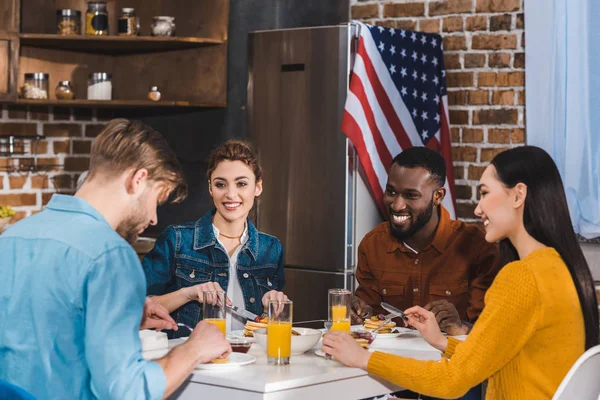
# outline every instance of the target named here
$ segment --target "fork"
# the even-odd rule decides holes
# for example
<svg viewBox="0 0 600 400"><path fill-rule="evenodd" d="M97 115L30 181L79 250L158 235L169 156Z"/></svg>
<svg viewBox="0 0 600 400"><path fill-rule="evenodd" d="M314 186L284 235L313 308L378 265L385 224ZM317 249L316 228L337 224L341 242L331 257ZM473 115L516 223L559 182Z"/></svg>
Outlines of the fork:
<svg viewBox="0 0 600 400"><path fill-rule="evenodd" d="M190 332L193 332L194 329L187 325L183 323L179 323L179 321L176 325L187 328Z"/></svg>
<svg viewBox="0 0 600 400"><path fill-rule="evenodd" d="M394 316L387 318L383 320L383 322L374 330L370 332L373 334L375 334L394 318Z"/></svg>

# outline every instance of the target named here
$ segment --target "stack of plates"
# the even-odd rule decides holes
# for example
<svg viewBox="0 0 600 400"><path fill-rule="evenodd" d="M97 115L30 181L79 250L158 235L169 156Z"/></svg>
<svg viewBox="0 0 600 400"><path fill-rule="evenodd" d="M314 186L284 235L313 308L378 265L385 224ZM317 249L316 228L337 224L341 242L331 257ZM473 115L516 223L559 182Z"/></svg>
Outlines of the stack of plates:
<svg viewBox="0 0 600 400"><path fill-rule="evenodd" d="M167 334L163 332L159 332L152 330L141 330L139 334L142 346L142 355L144 359L149 360L163 357L165 355L168 353L168 339Z"/></svg>

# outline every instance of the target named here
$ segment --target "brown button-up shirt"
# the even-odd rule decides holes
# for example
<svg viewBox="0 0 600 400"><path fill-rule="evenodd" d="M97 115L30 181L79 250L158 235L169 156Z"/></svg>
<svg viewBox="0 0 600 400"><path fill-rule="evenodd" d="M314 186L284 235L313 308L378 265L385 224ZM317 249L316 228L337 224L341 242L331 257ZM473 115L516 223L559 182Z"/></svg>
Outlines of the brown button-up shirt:
<svg viewBox="0 0 600 400"><path fill-rule="evenodd" d="M475 225L451 219L446 209L439 206L440 218L433 242L417 254L391 235L389 222L383 222L365 236L359 246L356 276L359 283L356 294L374 308L372 312L387 314L379 305L383 301L403 310L416 305L423 306L432 301L445 299L455 305L463 321L475 322L484 307L484 295L499 270L497 261L498 249L496 244L491 244L485 241L483 231Z"/></svg>

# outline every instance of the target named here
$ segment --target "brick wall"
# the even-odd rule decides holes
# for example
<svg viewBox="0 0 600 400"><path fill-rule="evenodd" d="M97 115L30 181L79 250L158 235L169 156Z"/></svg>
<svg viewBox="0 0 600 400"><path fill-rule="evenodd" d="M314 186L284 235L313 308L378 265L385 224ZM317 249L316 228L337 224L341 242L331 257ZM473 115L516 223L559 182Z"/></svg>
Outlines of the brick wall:
<svg viewBox="0 0 600 400"><path fill-rule="evenodd" d="M39 134L47 137L37 143L27 140L17 140L15 151L25 150L27 154L13 157L0 157L0 204L10 204L18 213L11 219L11 224L42 209L54 193L73 194L78 175L88 167L91 142L103 126L104 121L111 118L110 112L99 110L39 107L7 106L0 106L0 138L10 135L18 136ZM35 173L26 171L36 155L37 163L45 169ZM20 167L23 171L9 173L5 171L7 166ZM6 151L6 140L0 140L0 152Z"/></svg>
<svg viewBox="0 0 600 400"><path fill-rule="evenodd" d="M494 155L505 149L523 144L525 140L525 76L523 0L351 0L351 17L374 25L442 34L443 38L453 152L457 199L457 214L461 219L472 220L477 198L475 187L481 174Z"/></svg>

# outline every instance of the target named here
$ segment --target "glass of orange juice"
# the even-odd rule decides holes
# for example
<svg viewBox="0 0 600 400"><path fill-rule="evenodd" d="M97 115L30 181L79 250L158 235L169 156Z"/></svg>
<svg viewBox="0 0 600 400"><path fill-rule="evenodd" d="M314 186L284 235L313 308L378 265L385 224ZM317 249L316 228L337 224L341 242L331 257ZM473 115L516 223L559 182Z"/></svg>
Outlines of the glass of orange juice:
<svg viewBox="0 0 600 400"><path fill-rule="evenodd" d="M224 291L205 291L203 294L203 320L217 326L225 336L226 332L225 307L225 301L226 295Z"/></svg>
<svg viewBox="0 0 600 400"><path fill-rule="evenodd" d="M350 320L351 302L351 291L344 289L329 289L328 294L328 313L329 317L328 319L331 323L331 330L345 331L349 333L351 324Z"/></svg>
<svg viewBox="0 0 600 400"><path fill-rule="evenodd" d="M290 363L292 333L293 305L293 301L275 301L271 300L269 303L268 312L267 339L267 349L268 363L276 365L286 365Z"/></svg>

